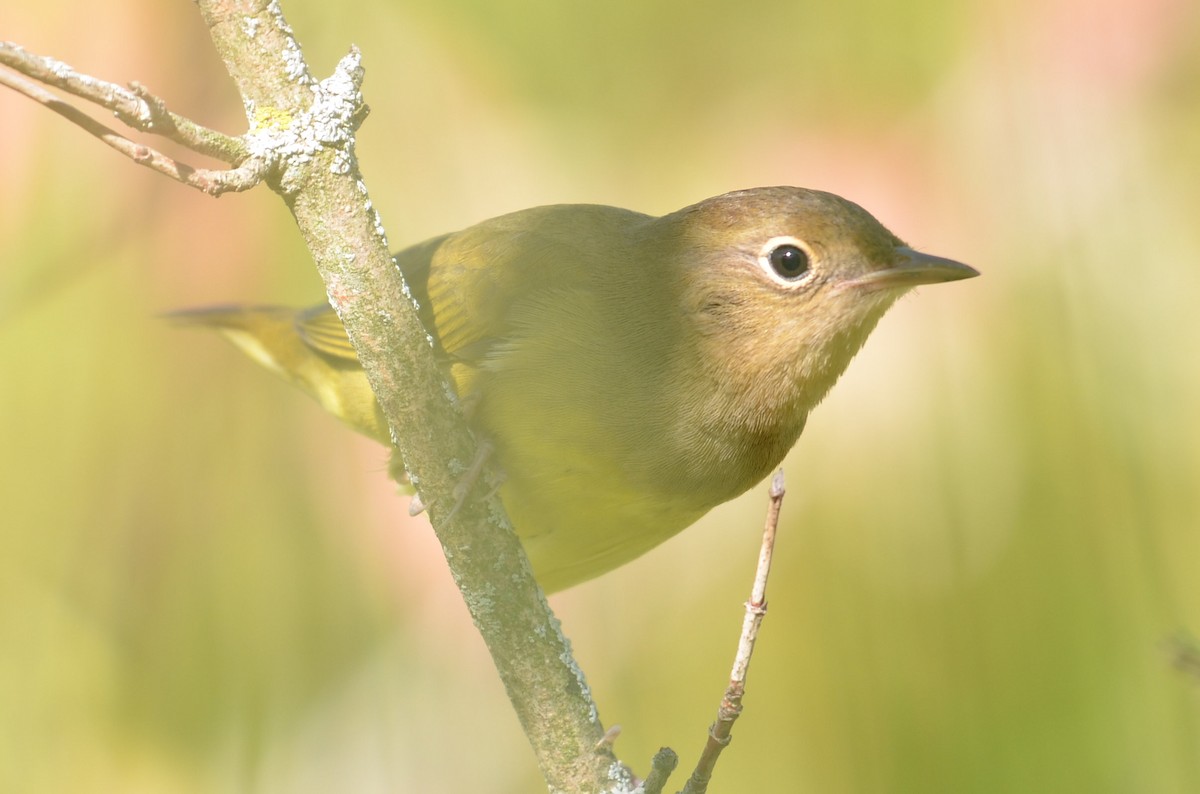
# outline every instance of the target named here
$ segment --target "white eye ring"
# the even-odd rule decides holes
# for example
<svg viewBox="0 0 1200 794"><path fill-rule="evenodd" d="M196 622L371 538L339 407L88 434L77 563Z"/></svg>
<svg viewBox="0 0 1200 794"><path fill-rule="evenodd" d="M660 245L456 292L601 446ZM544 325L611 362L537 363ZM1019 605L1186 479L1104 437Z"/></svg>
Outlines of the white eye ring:
<svg viewBox="0 0 1200 794"><path fill-rule="evenodd" d="M794 237L788 236L780 236L769 239L759 255L759 263L765 273L777 283L786 287L795 287L809 281L813 272L814 256L808 244Z"/></svg>

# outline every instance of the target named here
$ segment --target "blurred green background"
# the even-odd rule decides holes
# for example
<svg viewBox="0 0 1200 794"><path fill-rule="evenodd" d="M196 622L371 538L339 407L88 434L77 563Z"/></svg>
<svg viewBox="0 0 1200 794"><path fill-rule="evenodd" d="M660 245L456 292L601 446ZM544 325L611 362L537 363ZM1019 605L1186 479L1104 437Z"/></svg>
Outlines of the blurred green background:
<svg viewBox="0 0 1200 794"><path fill-rule="evenodd" d="M717 769L714 792L1200 792L1200 684L1173 669L1166 639L1200 627L1200 5L1182 0L739 2L322 2L283 2L312 64L323 76L353 42L364 51L371 116L360 134L360 155L372 196L397 246L540 202L602 201L658 214L733 188L784 183L831 190L861 203L915 246L978 265L984 278L923 291L892 309L785 464L790 486L767 617L736 738ZM211 200L130 164L35 104L0 89L0 791L34 792L542 791L526 745L427 528L385 478L386 452L349 432L215 337L168 328L159 312L220 302L314 303L323 292L281 201L265 190ZM624 725L617 752L641 772L664 743L693 764L728 674L766 500L760 488L632 565L553 599L608 722ZM234 134L244 128L240 106L191 3L46 1L6 7L0 35L109 80L141 80L178 111Z"/></svg>

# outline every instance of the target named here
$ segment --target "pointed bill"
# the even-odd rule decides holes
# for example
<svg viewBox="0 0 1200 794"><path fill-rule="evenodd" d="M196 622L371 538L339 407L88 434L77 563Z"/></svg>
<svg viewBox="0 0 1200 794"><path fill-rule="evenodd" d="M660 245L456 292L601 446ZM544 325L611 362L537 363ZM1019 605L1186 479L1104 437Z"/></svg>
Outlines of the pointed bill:
<svg viewBox="0 0 1200 794"><path fill-rule="evenodd" d="M873 272L845 283L846 287L861 287L870 289L889 288L908 288L917 286L971 278L979 275L979 271L965 264L953 260L916 251L906 246L898 246L895 250L896 255L893 266Z"/></svg>

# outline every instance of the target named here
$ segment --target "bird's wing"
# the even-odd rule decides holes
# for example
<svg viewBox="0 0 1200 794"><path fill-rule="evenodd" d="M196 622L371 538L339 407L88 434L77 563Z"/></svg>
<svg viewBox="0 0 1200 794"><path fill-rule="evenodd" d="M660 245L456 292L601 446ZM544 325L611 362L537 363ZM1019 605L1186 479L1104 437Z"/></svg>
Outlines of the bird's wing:
<svg viewBox="0 0 1200 794"><path fill-rule="evenodd" d="M502 216L453 234L440 236L397 253L395 258L419 307L419 314L438 351L449 366L478 369L514 331L514 324L530 304L586 288L585 282L596 277L585 268L571 267L564 260L584 248L612 244L613 231L639 214L607 207L594 207L591 212L580 212L578 207L559 205L534 208ZM297 314L296 328L306 343L319 353L336 358L354 359L354 353L338 318L328 306L321 305Z"/></svg>

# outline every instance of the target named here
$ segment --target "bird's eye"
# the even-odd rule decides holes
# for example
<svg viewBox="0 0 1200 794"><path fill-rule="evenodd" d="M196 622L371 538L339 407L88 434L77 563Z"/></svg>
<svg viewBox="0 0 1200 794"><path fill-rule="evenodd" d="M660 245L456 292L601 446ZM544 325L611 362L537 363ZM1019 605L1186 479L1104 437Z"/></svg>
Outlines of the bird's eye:
<svg viewBox="0 0 1200 794"><path fill-rule="evenodd" d="M797 280L806 274L809 269L809 256L803 249L793 244L788 243L776 246L768 253L767 258L771 268L777 275L786 280L791 281Z"/></svg>

